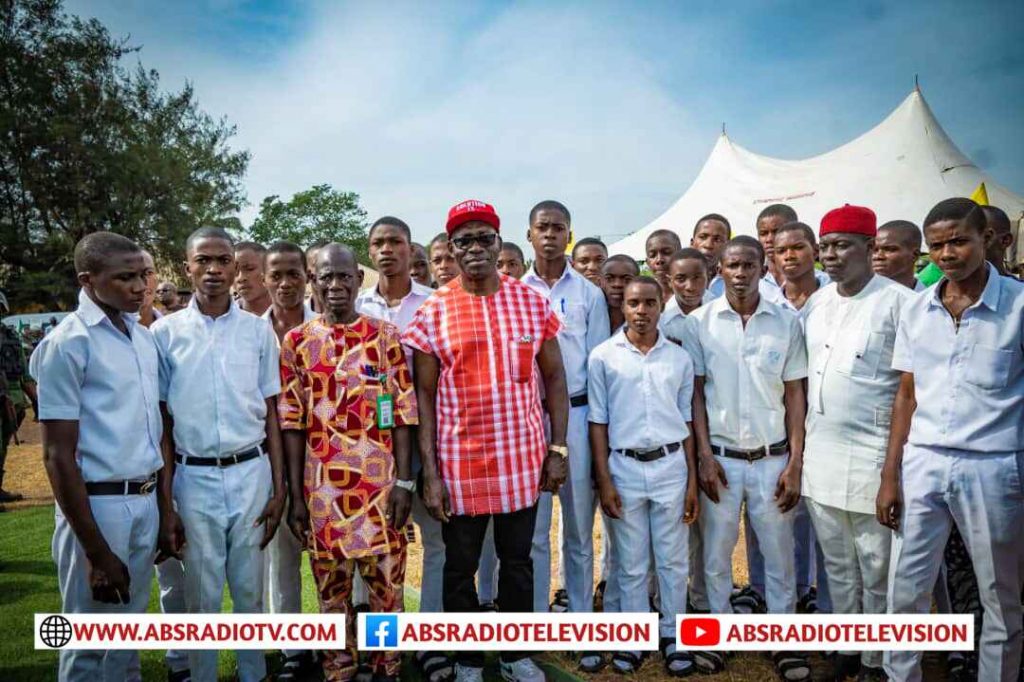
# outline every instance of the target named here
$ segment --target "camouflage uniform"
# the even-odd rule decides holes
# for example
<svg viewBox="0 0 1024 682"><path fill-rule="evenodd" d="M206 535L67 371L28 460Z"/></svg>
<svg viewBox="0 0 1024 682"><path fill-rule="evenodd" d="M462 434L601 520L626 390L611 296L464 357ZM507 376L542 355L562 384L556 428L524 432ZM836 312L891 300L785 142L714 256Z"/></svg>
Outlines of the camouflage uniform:
<svg viewBox="0 0 1024 682"><path fill-rule="evenodd" d="M25 354L20 337L15 331L0 324L0 381L0 490L3 490L4 467L9 446L25 416L30 402L24 386L32 380L28 374Z"/></svg>

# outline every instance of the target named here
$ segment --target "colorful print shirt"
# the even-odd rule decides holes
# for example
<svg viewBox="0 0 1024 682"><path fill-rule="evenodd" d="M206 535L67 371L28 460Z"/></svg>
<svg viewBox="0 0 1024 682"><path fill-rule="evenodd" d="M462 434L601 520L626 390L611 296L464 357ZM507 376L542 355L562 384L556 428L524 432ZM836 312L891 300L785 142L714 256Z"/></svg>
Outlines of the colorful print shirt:
<svg viewBox="0 0 1024 682"><path fill-rule="evenodd" d="M417 408L411 376L400 341L398 329L389 323L362 316L349 325L330 325L320 317L288 332L281 348L281 392L278 409L282 429L306 430L307 453L304 471L304 490L309 511L314 553L330 553L340 559L363 557L386 553L404 545L404 534L389 527L386 519L387 499L396 477L391 430L378 428L378 397L392 396L395 427L417 425Z"/></svg>

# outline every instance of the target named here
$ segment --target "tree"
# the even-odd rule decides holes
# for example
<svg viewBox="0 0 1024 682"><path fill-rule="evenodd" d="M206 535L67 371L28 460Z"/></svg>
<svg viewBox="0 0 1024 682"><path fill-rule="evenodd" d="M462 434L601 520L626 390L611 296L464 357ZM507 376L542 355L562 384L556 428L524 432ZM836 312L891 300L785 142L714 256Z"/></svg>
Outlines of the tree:
<svg viewBox="0 0 1024 682"><path fill-rule="evenodd" d="M64 15L59 0L0 0L0 151L0 282L16 310L34 303L46 308L72 306L77 288L72 260L74 244L91 231L110 230L126 235L150 250L160 265L181 263L186 234L203 224L239 227L235 214L245 199L242 181L249 161L249 153L230 150L228 142L236 130L224 120L215 120L200 109L190 85L175 94L160 91L158 74L139 65L135 70L124 69L121 62L139 50L112 38L102 24Z"/></svg>
<svg viewBox="0 0 1024 682"><path fill-rule="evenodd" d="M342 192L335 190L328 184L321 184L296 194L286 203L281 201L277 195L268 196L262 201L259 214L248 231L252 240L266 244L279 240L291 241L305 248L317 242L326 241L340 242L352 248L361 264L369 265L367 224L366 213L359 205L359 195L353 192Z"/></svg>

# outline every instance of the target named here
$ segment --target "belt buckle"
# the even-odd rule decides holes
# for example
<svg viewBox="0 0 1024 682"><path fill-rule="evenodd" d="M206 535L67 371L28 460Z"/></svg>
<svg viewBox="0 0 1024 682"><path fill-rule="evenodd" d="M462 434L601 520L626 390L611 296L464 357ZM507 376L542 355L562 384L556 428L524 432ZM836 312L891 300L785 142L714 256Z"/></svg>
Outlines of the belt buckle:
<svg viewBox="0 0 1024 682"><path fill-rule="evenodd" d="M149 495L155 488L157 482L153 479L149 479L141 485L139 490L139 494L144 495Z"/></svg>

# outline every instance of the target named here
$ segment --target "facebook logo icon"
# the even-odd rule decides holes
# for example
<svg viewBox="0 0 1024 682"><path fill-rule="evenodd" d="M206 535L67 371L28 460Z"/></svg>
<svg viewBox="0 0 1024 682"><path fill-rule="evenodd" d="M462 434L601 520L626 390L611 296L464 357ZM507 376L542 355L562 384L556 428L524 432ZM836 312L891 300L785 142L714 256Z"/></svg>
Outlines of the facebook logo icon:
<svg viewBox="0 0 1024 682"><path fill-rule="evenodd" d="M366 614L365 619L364 632L366 647L396 648L398 644L398 620L396 615L386 614L379 615L375 614Z"/></svg>

